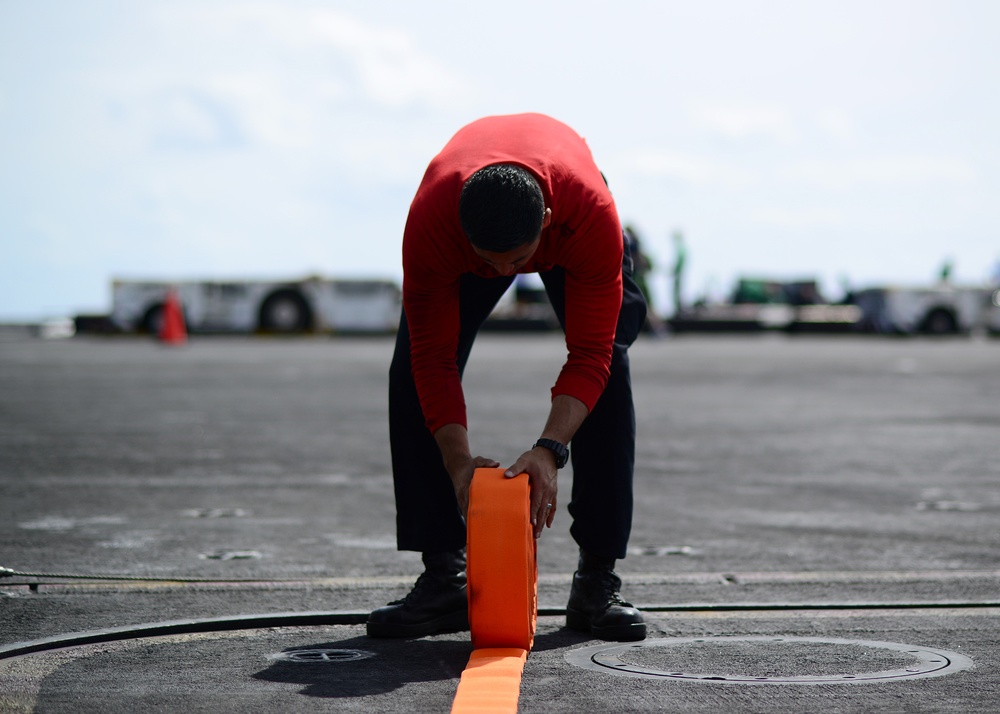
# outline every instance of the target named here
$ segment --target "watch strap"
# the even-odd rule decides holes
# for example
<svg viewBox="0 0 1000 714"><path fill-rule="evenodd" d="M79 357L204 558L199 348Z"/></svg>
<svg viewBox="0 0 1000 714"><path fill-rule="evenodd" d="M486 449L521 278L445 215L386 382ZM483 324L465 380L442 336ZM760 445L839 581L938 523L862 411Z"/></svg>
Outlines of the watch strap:
<svg viewBox="0 0 1000 714"><path fill-rule="evenodd" d="M569 448L565 445L555 440L544 438L540 438L535 443L532 448L538 447L542 447L552 451L556 458L556 465L557 469L563 468L568 461L569 455Z"/></svg>

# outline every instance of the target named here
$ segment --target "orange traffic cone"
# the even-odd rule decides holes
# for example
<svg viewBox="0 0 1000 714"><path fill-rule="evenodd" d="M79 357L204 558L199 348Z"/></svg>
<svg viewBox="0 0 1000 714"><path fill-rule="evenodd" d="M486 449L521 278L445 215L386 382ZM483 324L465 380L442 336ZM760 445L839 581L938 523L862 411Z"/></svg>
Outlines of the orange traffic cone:
<svg viewBox="0 0 1000 714"><path fill-rule="evenodd" d="M177 345L187 343L187 333L182 309L176 291L171 289L167 294L162 312L162 320L158 336L160 341L164 343Z"/></svg>

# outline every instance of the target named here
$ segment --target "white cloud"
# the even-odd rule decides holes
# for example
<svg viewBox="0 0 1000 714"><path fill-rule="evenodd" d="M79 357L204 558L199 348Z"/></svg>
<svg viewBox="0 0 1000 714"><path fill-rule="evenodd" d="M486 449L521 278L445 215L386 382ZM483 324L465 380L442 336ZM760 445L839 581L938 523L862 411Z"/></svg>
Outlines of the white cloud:
<svg viewBox="0 0 1000 714"><path fill-rule="evenodd" d="M254 45L268 53L249 51L250 56L280 57L310 77L319 79L331 73L345 75L348 84L357 86L364 98L383 106L396 108L414 103L448 104L461 96L464 83L456 73L419 47L412 34L387 25L368 23L334 10L298 7L287 3L259 2L219 6L191 5L165 15L177 31L198 28L204 37L248 50Z"/></svg>
<svg viewBox="0 0 1000 714"><path fill-rule="evenodd" d="M164 89L151 98L150 126L154 143L161 147L193 149L211 149L239 143L240 133L234 112L223 102L219 101L209 93L182 89Z"/></svg>
<svg viewBox="0 0 1000 714"><path fill-rule="evenodd" d="M791 116L785 109L776 106L702 105L694 108L691 112L695 124L732 139L743 139L755 137L764 137L783 143L792 143L798 139L799 133Z"/></svg>
<svg viewBox="0 0 1000 714"><path fill-rule="evenodd" d="M96 132L102 155L125 154L135 157L150 149L188 150L239 149L268 153L282 165L294 160L300 173L307 164L336 166L344 173L372 176L380 172L381 179L411 178L415 153L424 163L433 150L420 141L420 132L399 132L411 110L436 112L470 95L460 75L438 61L411 34L375 21L362 21L326 8L262 2L217 5L190 3L154 6L152 22L157 31L144 38L142 51L121 62L89 70L90 86L109 109Z"/></svg>
<svg viewBox="0 0 1000 714"><path fill-rule="evenodd" d="M757 105L717 104L713 105L697 105L690 112L694 125L729 139L738 140L761 138L773 141L785 146L804 143L808 133L817 130L841 146L853 146L857 139L857 129L851 116L843 109L827 108L812 112L800 111L794 113L780 106Z"/></svg>
<svg viewBox="0 0 1000 714"><path fill-rule="evenodd" d="M852 119L845 111L837 109L827 109L819 112L815 118L817 126L828 135L844 146L850 146L856 143L857 135L856 128Z"/></svg>
<svg viewBox="0 0 1000 714"><path fill-rule="evenodd" d="M317 11L307 20L319 39L348 54L356 63L366 94L375 101L390 106L398 106L421 100L433 103L445 102L459 95L462 84L450 70L417 47L411 35L389 28L370 26L330 11Z"/></svg>
<svg viewBox="0 0 1000 714"><path fill-rule="evenodd" d="M818 208L807 208L761 207L752 212L751 220L761 223L782 228L797 229L813 228L822 226L841 225L845 223L845 216L841 211Z"/></svg>
<svg viewBox="0 0 1000 714"><path fill-rule="evenodd" d="M789 180L807 183L830 189L847 189L858 186L896 186L938 183L967 183L975 180L978 174L974 166L966 160L957 157L922 155L905 155L808 161L788 166L779 172Z"/></svg>
<svg viewBox="0 0 1000 714"><path fill-rule="evenodd" d="M652 150L641 152L631 152L619 156L617 163L620 169L653 178L667 178L698 185L719 185L738 188L747 186L755 182L755 176L752 172L734 165L717 161L703 156L673 152Z"/></svg>
<svg viewBox="0 0 1000 714"><path fill-rule="evenodd" d="M109 107L116 107L116 115L102 133L109 151L134 151L149 147L176 149L221 149L242 148L283 153L295 152L306 161L324 162L367 173L401 164L386 152L401 151L407 177L411 170L413 133L398 132L382 141L370 137L389 134L381 124L399 127L408 111L443 111L471 94L460 75L439 61L410 34L375 21L362 21L326 8L263 2L231 5L193 4L154 6L152 21L157 29L130 60L90 71L90 85Z"/></svg>

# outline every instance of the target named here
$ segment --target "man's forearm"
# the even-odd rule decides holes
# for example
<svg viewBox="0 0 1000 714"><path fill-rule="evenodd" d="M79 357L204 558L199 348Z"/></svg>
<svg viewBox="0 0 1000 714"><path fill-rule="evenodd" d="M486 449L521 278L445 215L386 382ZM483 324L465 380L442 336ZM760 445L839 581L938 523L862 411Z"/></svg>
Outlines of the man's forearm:
<svg viewBox="0 0 1000 714"><path fill-rule="evenodd" d="M457 461L466 461L471 458L468 435L467 431L462 425L453 423L441 427L433 434L438 446L446 468L451 474Z"/></svg>
<svg viewBox="0 0 1000 714"><path fill-rule="evenodd" d="M566 395L557 395L552 401L549 416L540 437L551 439L567 445L572 439L578 429L587 416L589 411L585 404L577 398Z"/></svg>

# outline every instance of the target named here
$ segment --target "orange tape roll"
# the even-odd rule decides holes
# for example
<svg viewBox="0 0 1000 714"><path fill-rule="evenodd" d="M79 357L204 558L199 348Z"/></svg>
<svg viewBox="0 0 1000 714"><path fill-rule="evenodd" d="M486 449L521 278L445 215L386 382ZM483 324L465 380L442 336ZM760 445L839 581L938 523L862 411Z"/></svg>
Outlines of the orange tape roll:
<svg viewBox="0 0 1000 714"><path fill-rule="evenodd" d="M536 545L529 518L530 492L528 475L523 473L512 479L505 478L503 468L475 470L470 489L470 503L467 524L467 567L470 628L474 650L462 675L451 710L451 714L495 713L516 714L524 665L533 641L537 617L537 578Z"/></svg>
<svg viewBox="0 0 1000 714"><path fill-rule="evenodd" d="M523 473L512 479L504 478L504 468L477 468L470 487L470 504L467 522L467 567L470 628L473 648L519 648L530 651L533 643L537 614L537 582L536 543L529 517L530 491L528 474Z"/></svg>

